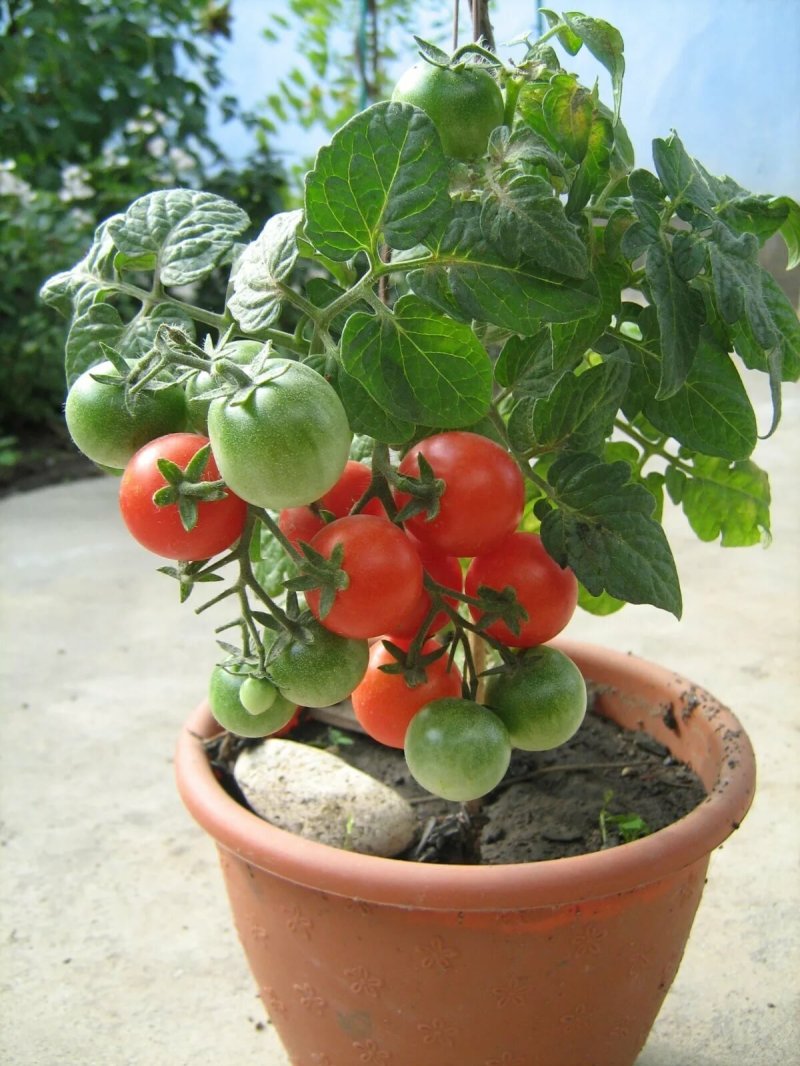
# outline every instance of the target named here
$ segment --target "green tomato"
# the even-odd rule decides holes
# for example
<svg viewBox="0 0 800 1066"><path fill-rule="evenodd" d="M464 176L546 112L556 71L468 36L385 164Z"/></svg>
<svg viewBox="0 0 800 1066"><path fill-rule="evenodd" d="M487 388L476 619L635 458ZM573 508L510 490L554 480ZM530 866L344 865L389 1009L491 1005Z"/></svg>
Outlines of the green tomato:
<svg viewBox="0 0 800 1066"><path fill-rule="evenodd" d="M239 699L245 709L252 715L262 714L270 709L278 695L278 691L274 685L265 678L247 677L242 683L239 693Z"/></svg>
<svg viewBox="0 0 800 1066"><path fill-rule="evenodd" d="M349 696L364 676L368 665L369 651L367 640L342 637L324 628L320 623L313 621L306 628L308 643L296 638L267 666L271 678L282 694L299 705L309 707L325 707L339 702Z"/></svg>
<svg viewBox="0 0 800 1066"><path fill-rule="evenodd" d="M444 799L463 802L481 797L496 787L507 771L510 759L511 746L507 730L500 719L488 708L464 698L443 698L429 702L411 719L405 735L405 757L411 774L422 787Z"/></svg>
<svg viewBox="0 0 800 1066"><path fill-rule="evenodd" d="M544 645L529 649L520 654L513 665L486 678L484 701L505 723L514 746L527 751L542 751L554 748L564 743L578 730L585 716L587 705L586 685L578 668L571 659L556 649Z"/></svg>
<svg viewBox="0 0 800 1066"><path fill-rule="evenodd" d="M297 710L296 705L292 703L281 694L277 694L269 707L261 713L253 714L242 703L240 695L244 683L248 680L247 675L229 672L220 666L216 666L211 675L208 695L211 712L217 722L225 729L236 735L251 738L260 738L279 731L291 720Z"/></svg>
<svg viewBox="0 0 800 1066"><path fill-rule="evenodd" d="M211 372L199 371L186 382L185 388L188 428L192 431L207 435L208 414L212 399L208 394L219 386L220 382ZM215 359L223 358L244 366L249 365L262 350L264 346L262 342L250 340L239 340L226 345L215 357Z"/></svg>
<svg viewBox="0 0 800 1066"><path fill-rule="evenodd" d="M213 399L209 410L208 427L213 452L224 480L234 493L253 504L274 510L305 505L317 500L337 482L347 462L352 435L344 408L335 390L324 378L309 366L289 360L275 359L270 364L270 377L253 389L243 402L234 397Z"/></svg>
<svg viewBox="0 0 800 1066"><path fill-rule="evenodd" d="M93 375L117 375L116 370L108 360L82 372L68 391L65 405L65 420L71 436L78 449L92 461L105 468L124 468L133 455L144 445L155 438L184 429L186 421L186 403L182 388L176 384L155 390L146 389L137 394L130 406L126 405L123 379L113 383L96 381Z"/></svg>
<svg viewBox="0 0 800 1066"><path fill-rule="evenodd" d="M422 59L403 74L394 88L391 100L415 105L426 112L436 127L446 154L460 160L473 160L485 154L489 136L493 129L503 124L504 116L503 95L496 81L485 68L474 64L443 68Z"/></svg>

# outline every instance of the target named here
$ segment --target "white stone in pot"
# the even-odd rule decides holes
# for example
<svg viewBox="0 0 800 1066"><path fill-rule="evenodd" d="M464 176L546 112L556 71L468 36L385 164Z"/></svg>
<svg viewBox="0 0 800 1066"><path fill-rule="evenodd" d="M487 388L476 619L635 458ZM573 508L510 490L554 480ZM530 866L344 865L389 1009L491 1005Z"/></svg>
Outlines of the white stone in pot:
<svg viewBox="0 0 800 1066"><path fill-rule="evenodd" d="M360 853L385 857L395 856L407 848L416 835L417 818L411 805L395 791L369 775L349 765L332 753L290 740L276 738L242 751L236 760L234 776L249 804L258 815L278 827L311 840Z"/></svg>

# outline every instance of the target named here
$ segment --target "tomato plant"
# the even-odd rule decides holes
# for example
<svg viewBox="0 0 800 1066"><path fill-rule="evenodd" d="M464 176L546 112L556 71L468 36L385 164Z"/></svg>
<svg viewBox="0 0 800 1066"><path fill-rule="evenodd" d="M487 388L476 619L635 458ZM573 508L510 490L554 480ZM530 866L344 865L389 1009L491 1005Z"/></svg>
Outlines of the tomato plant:
<svg viewBox="0 0 800 1066"><path fill-rule="evenodd" d="M565 654L551 647L543 646L524 650L509 664L486 678L483 700L504 722L514 747L530 751L550 750L564 743L578 730L584 718L587 705L586 685L578 668Z"/></svg>
<svg viewBox="0 0 800 1066"><path fill-rule="evenodd" d="M506 772L510 760L511 746L507 730L500 718L484 706L463 698L439 698L423 706L411 720L406 733L404 751L410 772L421 786L434 794L449 800L467 801L481 797L499 784Z"/></svg>
<svg viewBox="0 0 800 1066"><path fill-rule="evenodd" d="M424 511L406 519L405 526L416 538L446 554L457 556L473 556L490 548L518 526L524 505L524 482L519 468L509 453L489 438L471 432L451 431L426 438L411 448L399 464L399 474L416 477L420 474L420 455L429 464L434 477L444 482L444 489L438 503L438 513L431 517ZM398 507L405 507L412 497L407 492L396 491Z"/></svg>
<svg viewBox="0 0 800 1066"><path fill-rule="evenodd" d="M239 736L254 738L259 738L282 731L293 719L297 711L297 706L277 692L267 708L255 714L245 706L241 698L242 690L249 680L257 680L218 666L213 669L209 683L208 699L212 714L221 727Z"/></svg>
<svg viewBox="0 0 800 1066"><path fill-rule="evenodd" d="M465 591L472 596L478 596L480 588L484 586L500 592L506 588L511 588L527 616L516 633L501 619L486 625L486 632L506 645L517 647L529 647L549 641L564 629L574 613L578 598L578 582L570 570L559 566L547 552L539 536L526 532L515 532L504 538L492 551L476 556L470 565L465 578ZM472 617L479 621L483 613L477 606L470 606Z"/></svg>
<svg viewBox="0 0 800 1066"><path fill-rule="evenodd" d="M331 385L310 366L292 361L275 359L257 384L248 385L231 397L218 397L212 401L208 416L209 435L216 460L227 484L242 498L259 506L277 509L307 504L316 500L334 485L344 470L352 435L342 403Z"/></svg>
<svg viewBox="0 0 800 1066"><path fill-rule="evenodd" d="M120 483L119 504L122 517L131 535L148 550L174 560L205 560L230 547L241 535L246 519L247 505L229 490L219 487L220 498L204 499L193 496L183 496L183 503L189 502L193 521L189 529L186 525L186 511L179 498L180 488L175 494L174 502L159 505L154 498L159 491L167 489L169 481L158 464L166 461L183 472L209 442L206 438L187 433L177 433L158 438L142 447L127 464ZM213 456L209 455L199 479L200 484L219 481L219 472Z"/></svg>
<svg viewBox="0 0 800 1066"><path fill-rule="evenodd" d="M461 63L454 66L440 66L422 59L401 76L394 89L391 99L417 106L427 113L436 127L446 154L460 160L472 160L482 155L486 150L490 133L504 122L504 99L497 82L487 69L481 66Z"/></svg>
<svg viewBox="0 0 800 1066"><path fill-rule="evenodd" d="M93 462L112 469L123 468L134 453L148 441L168 433L183 430L186 423L186 402L183 390L174 385L140 392L135 399L126 400L125 384L112 363L105 361L84 371L69 389L65 404L65 419L74 443Z"/></svg>
<svg viewBox="0 0 800 1066"><path fill-rule="evenodd" d="M440 698L461 696L461 673L449 660L447 654L442 654L423 669L423 677L411 686L403 673L388 673L382 667L396 665L398 661L382 641L372 645L366 674L351 695L353 709L357 719L367 733L382 744L403 749L407 727L414 714L426 703ZM421 647L421 655L425 656L444 648L435 641L429 640ZM407 651L411 643L405 640L398 645Z"/></svg>
<svg viewBox="0 0 800 1066"><path fill-rule="evenodd" d="M219 631L225 677L244 678L233 709L266 714L270 698L317 708L351 695L392 744L400 741L400 721L449 661L445 682L461 691L425 701L409 721L403 748L417 780L443 795L466 800L494 787L507 764L510 744L534 748L560 742L579 723L584 695L570 663L542 647L569 623L577 603L599 614L624 603L647 603L680 617L682 591L661 514L675 504L701 538L741 547L770 537L770 482L752 458L760 430L748 389L751 374L765 372L777 427L783 384L800 378L800 326L790 300L761 264L760 247L775 234L785 239L792 267L800 261L800 206L787 196L752 195L729 178L718 179L688 154L677 133L653 141L653 170L637 164L620 114L624 59L618 33L599 19L550 13L544 36L519 42L523 54L506 62L481 43L465 44L450 55L418 39L422 62L401 78L393 94L349 119L318 152L297 207L277 213L245 244L248 217L224 197L189 189L156 189L106 221L80 263L46 282L42 298L72 315L67 346L67 423L79 447L102 466L130 466L123 478L125 520L176 564L163 567L184 599L210 592L201 605L231 608ZM183 430L187 401L191 427L206 427L212 454L204 467L193 451L147 466L152 440ZM555 48L584 46L611 74L610 102L560 65ZM399 651L399 673L371 671L367 639L390 636ZM221 307L191 300L215 272L230 269ZM501 670L485 675L487 707L480 705L485 645ZM448 650L436 663L424 652L434 631ZM367 489L371 502L354 514Z"/></svg>
<svg viewBox="0 0 800 1066"><path fill-rule="evenodd" d="M336 552L341 554L340 567L345 576L327 604L324 588L312 588L305 593L311 613L328 629L343 636L358 638L374 637L391 631L415 610L422 591L423 569L419 556L401 529L384 518L368 515L351 515L330 523L317 533L311 542L311 549L329 560Z"/></svg>

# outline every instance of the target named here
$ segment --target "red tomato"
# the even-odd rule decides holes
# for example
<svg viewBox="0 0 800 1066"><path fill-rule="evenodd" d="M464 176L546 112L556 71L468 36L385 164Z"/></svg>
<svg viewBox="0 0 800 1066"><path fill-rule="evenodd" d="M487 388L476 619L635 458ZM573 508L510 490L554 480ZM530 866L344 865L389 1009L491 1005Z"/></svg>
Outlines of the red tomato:
<svg viewBox="0 0 800 1066"><path fill-rule="evenodd" d="M154 493L168 483L156 465L159 459L168 459L184 470L199 450L209 443L207 438L189 433L174 433L155 439L137 451L127 464L120 483L119 502L123 519L133 538L153 553L175 560L201 560L209 558L230 547L241 535L246 518L247 504L227 489L224 499L197 503L197 524L188 532L183 526L177 504L158 506L153 502ZM209 459L202 476L202 481L217 481L220 476L213 454Z"/></svg>
<svg viewBox="0 0 800 1066"><path fill-rule="evenodd" d="M443 654L426 668L426 680L420 685L409 687L402 674L387 674L379 668L383 665L397 662L381 641L371 647L369 664L365 676L350 696L356 717L366 732L380 743L397 748L403 748L407 726L418 710L430 701L445 697L461 697L461 676L454 664L448 670L448 655ZM430 639L421 650L427 654L442 646ZM411 641L395 640L395 644L407 651Z"/></svg>
<svg viewBox="0 0 800 1066"><path fill-rule="evenodd" d="M578 583L572 571L560 567L546 551L539 537L533 533L517 532L511 534L491 551L474 558L466 574L465 589L468 595L475 597L481 585L500 591L511 586L528 617L521 625L519 634L514 634L502 620L491 623L487 628L488 634L510 647L529 647L545 643L558 634L569 622L577 605ZM477 622L482 612L471 606L469 611Z"/></svg>
<svg viewBox="0 0 800 1066"><path fill-rule="evenodd" d="M354 460L348 460L341 476L334 486L322 496L319 502L321 508L340 518L349 514L371 482L371 473L368 467ZM309 543L313 537L325 524L323 519L307 506L282 509L279 516L279 527L293 546L298 547L301 541ZM385 510L379 499L373 498L367 503L362 513L384 516Z"/></svg>
<svg viewBox="0 0 800 1066"><path fill-rule="evenodd" d="M411 448L400 464L399 472L416 478L419 474L418 456L422 454L430 465L436 477L444 480L446 486L439 502L439 513L431 520L422 512L407 520L405 526L415 537L449 555L470 557L489 550L518 526L525 501L523 476L513 458L496 443L480 435L463 431L450 431L427 438ZM401 509L410 499L408 494L396 492L396 503Z"/></svg>
<svg viewBox="0 0 800 1066"><path fill-rule="evenodd" d="M446 555L408 534L409 539L416 549L423 566L423 570L439 584L460 592L463 588L463 576L458 557ZM401 627L395 626L392 631L393 636L414 638L429 611L431 604L431 596L424 587L416 607ZM441 610L434 616L427 633L432 634L447 625L449 618L445 610ZM457 608L458 601L450 597L444 597L451 606Z"/></svg>
<svg viewBox="0 0 800 1066"><path fill-rule="evenodd" d="M402 530L387 519L371 515L357 514L338 519L326 525L313 538L311 546L328 559L337 545L343 545L342 568L348 576L348 587L336 591L332 607L323 618L320 614L321 589L311 589L305 593L307 603L313 615L330 631L349 638L368 638L391 632L395 626L404 624L406 618L415 607L422 591L423 568L419 556Z"/></svg>

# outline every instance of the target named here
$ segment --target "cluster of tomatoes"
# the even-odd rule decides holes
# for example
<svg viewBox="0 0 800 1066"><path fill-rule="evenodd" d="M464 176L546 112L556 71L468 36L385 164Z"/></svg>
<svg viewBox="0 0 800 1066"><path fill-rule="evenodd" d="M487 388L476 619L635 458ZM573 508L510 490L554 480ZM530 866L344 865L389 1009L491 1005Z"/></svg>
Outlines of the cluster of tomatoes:
<svg viewBox="0 0 800 1066"><path fill-rule="evenodd" d="M554 563L535 534L519 530L526 495L520 467L503 447L482 435L464 431L441 432L420 441L404 454L383 500L368 493L374 477L367 465L348 459L351 434L337 395L327 381L305 365L273 359L266 379L241 395L194 404L194 426L150 438L125 461L120 486L120 511L131 534L149 550L175 560L202 561L226 551L241 539L252 508L277 510L280 531L300 570L324 575L303 592L312 618L300 639L285 641L261 677L246 668L216 667L210 685L211 710L222 726L244 736L264 736L287 728L300 706L323 707L349 696L363 730L383 744L404 749L411 773L428 790L456 801L478 797L497 785L507 769L512 746L541 750L563 742L581 724L586 702L584 682L571 660L544 644L564 628L577 605L578 586L573 574ZM118 439L132 417L112 383L94 370L76 383L67 400L68 423L78 446L103 465L115 466L137 442ZM481 704L466 697L462 670L442 630L476 629L494 643L518 650L512 664L487 677ZM170 387L153 394L164 423L177 416L179 404ZM408 507L416 486L434 486L433 507ZM102 449L94 440L116 425L115 448ZM151 437L159 420L151 418L135 431ZM391 520L384 503L403 519Z"/></svg>

